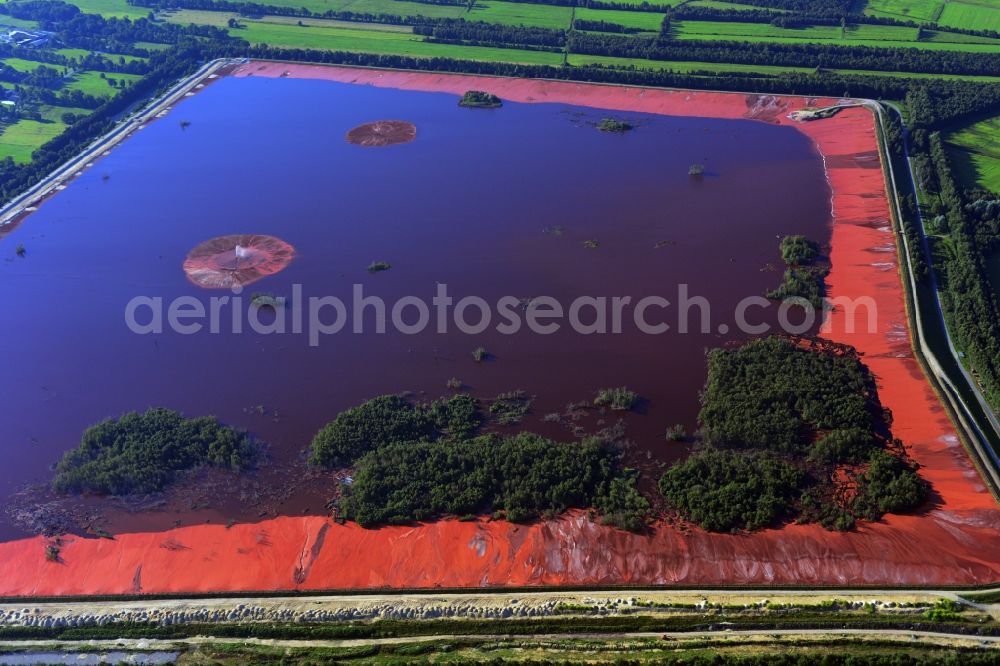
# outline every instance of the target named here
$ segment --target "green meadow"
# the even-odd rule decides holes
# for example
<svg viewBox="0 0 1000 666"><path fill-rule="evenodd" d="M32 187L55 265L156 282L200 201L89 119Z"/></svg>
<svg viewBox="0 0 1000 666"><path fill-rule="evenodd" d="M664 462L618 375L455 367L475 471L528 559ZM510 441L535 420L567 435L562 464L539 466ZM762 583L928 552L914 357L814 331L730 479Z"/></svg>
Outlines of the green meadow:
<svg viewBox="0 0 1000 666"><path fill-rule="evenodd" d="M944 26L980 30L991 30L1000 32L1000 0L951 0L945 4L942 12L938 20L939 25Z"/></svg>
<svg viewBox="0 0 1000 666"><path fill-rule="evenodd" d="M994 117L976 123L951 133L946 138L956 175L963 185L969 187L981 187L1000 194L1000 117Z"/></svg>
<svg viewBox="0 0 1000 666"><path fill-rule="evenodd" d="M604 21L652 32L659 32L664 17L662 13L579 8L576 11L576 19L592 21Z"/></svg>
<svg viewBox="0 0 1000 666"><path fill-rule="evenodd" d="M923 39L917 40L917 29L903 26L889 26L862 24L849 26L843 30L838 26L811 26L803 28L780 28L769 24L751 23L696 21L679 21L674 23L672 30L675 37L684 40L729 40L753 42L790 43L816 43L886 47L895 47L982 52L994 52L1000 49L1000 40L929 30L925 30Z"/></svg>
<svg viewBox="0 0 1000 666"><path fill-rule="evenodd" d="M553 52L428 43L408 30L404 31L397 26L373 26L369 24L346 24L342 22L313 19L305 20L305 26L299 26L294 22L273 20L269 17L263 20L239 19L242 27L229 30L231 34L253 44L266 44L278 47L349 51L427 57L447 57L473 60L500 61L531 64L561 64L563 55ZM231 15L214 12L183 11L170 16L170 21L183 22L225 24Z"/></svg>
<svg viewBox="0 0 1000 666"><path fill-rule="evenodd" d="M71 80L62 87L68 90L79 90L89 95L97 97L111 97L119 90L111 86L108 80L126 81L128 85L141 78L141 76L114 72L105 73L106 79L101 77L99 72L87 71L74 74Z"/></svg>
<svg viewBox="0 0 1000 666"><path fill-rule="evenodd" d="M23 163L30 162L33 151L62 132L66 126L60 121L48 121L42 122L34 120L22 119L14 123L0 128L0 159L11 158L16 162Z"/></svg>

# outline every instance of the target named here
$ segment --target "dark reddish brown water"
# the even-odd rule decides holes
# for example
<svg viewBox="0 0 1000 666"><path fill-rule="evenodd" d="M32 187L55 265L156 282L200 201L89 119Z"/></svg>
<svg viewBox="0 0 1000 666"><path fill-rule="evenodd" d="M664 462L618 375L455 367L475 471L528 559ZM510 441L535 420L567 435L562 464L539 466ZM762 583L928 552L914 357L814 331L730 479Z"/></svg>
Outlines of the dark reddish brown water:
<svg viewBox="0 0 1000 666"><path fill-rule="evenodd" d="M213 414L270 442L274 466L299 469L301 453L319 427L339 411L376 395L407 390L428 398L445 394L448 378L459 377L478 398L520 388L538 397L523 425L561 439L572 437L571 424L543 422L543 416L592 397L602 387L627 385L645 398L638 412L624 418L632 462L669 460L683 454L684 446L664 441L664 428L675 423L694 429L707 349L745 336L734 330L733 313L741 298L760 295L780 280L778 237L796 233L828 241L830 197L820 158L807 138L792 129L759 122L614 114L636 123L636 131L618 135L595 130L603 113L560 105L507 103L501 110L463 110L452 95L397 91L310 80L222 79L129 139L0 241L0 299L4 304L0 388L0 497L51 478L50 467L90 424L125 411L164 405L192 415ZM479 335L437 332L376 334L370 309L361 335L346 329L311 348L305 335L233 334L226 306L220 333L134 335L125 325L125 305L135 296L208 298L230 293L200 289L188 282L180 266L189 250L210 237L239 233L272 234L296 246L297 257L287 269L247 289L289 296L295 283L309 296L336 296L350 305L353 284L391 304L407 295L430 301L441 282L454 299L553 296L567 307L577 296L662 296L675 304L666 311L653 307L647 318L672 325L666 335L639 334L626 308L622 334L578 335L565 322L556 334L501 334L493 327ZM197 520L248 519L260 514L253 502L228 500L219 508L108 519L118 529L141 529ZM417 140L405 145L366 149L344 142L347 129L382 118L405 119L417 125ZM678 284L711 302L711 332L678 334ZM298 475L285 473L263 481L292 485L282 511L322 511L324 487L296 490ZM592 413L579 422L588 432L618 423L621 415ZM775 322L774 307L750 312L753 321ZM365 268L374 260L389 261L392 270L372 275ZM486 363L474 363L471 352L482 345L493 355ZM0 537L22 535L1 516ZM707 166L702 179L686 175L692 162ZM701 326L697 308L687 318L694 330ZM17 244L24 243L26 258L15 258Z"/></svg>

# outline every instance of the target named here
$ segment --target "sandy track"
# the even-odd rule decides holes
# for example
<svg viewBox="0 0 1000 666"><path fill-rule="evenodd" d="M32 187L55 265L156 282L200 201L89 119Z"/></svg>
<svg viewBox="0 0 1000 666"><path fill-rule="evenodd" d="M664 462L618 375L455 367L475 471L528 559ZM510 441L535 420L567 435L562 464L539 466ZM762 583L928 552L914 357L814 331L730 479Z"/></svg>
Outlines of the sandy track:
<svg viewBox="0 0 1000 666"><path fill-rule="evenodd" d="M334 595L252 598L141 599L122 601L73 601L42 603L21 602L0 604L0 626L37 626L46 627L89 626L119 622L150 622L164 624L250 622L329 622L359 620L465 618L473 619L530 618L567 615L565 608L590 608L587 617L615 615L673 615L680 608L698 606L757 607L793 604L799 607L815 606L835 599L842 608L859 608L866 604L877 604L881 612L906 617L918 615L941 599L960 600L954 591L849 590L837 591L799 590L762 590L728 591L723 590L577 591L546 590L534 592L405 593L401 594ZM1000 606L963 603L1000 619Z"/></svg>

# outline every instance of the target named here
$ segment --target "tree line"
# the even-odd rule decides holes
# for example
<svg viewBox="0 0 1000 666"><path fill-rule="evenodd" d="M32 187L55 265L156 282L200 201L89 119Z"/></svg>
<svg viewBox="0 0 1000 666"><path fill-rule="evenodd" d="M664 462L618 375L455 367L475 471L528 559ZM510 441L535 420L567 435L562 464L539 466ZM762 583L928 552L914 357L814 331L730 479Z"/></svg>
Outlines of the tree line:
<svg viewBox="0 0 1000 666"><path fill-rule="evenodd" d="M933 200L930 206L930 231L942 234L948 238L948 251L934 252L936 273L941 287L940 297L958 346L967 356L974 373L993 404L997 405L1000 398L1000 302L990 280L986 263L988 257L1000 244L1000 238L994 232L1000 225L1000 207L988 203L997 196L989 193L964 193L957 188L940 131L914 134L913 148L916 152L926 154L929 158L920 162L922 169L933 169L933 177L922 180Z"/></svg>
<svg viewBox="0 0 1000 666"><path fill-rule="evenodd" d="M612 35L574 32L569 36L568 47L574 53L654 60L702 62L866 70L873 71L981 75L997 75L1000 71L1000 53L979 53L955 51L929 51L912 48L886 48L856 45L811 44L783 44L756 42L692 40L675 41L658 37Z"/></svg>
<svg viewBox="0 0 1000 666"><path fill-rule="evenodd" d="M560 50L566 43L566 31L481 22L471 22L460 19L442 19L431 24L414 26L414 34L427 37L428 41L481 44L491 46L513 46L520 48L527 46L542 46Z"/></svg>

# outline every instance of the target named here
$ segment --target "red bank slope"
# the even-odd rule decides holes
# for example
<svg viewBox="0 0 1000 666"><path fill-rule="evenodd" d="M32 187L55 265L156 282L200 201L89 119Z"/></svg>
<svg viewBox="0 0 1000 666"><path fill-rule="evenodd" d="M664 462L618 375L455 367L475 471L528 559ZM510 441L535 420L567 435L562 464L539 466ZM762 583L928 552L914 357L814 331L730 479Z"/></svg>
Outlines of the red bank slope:
<svg viewBox="0 0 1000 666"><path fill-rule="evenodd" d="M479 88L516 102L557 102L599 108L701 117L750 118L793 125L812 139L825 160L833 194L832 271L828 280L832 297L869 298L877 307L877 326L870 333L862 320L851 331L844 307L832 313L826 337L858 347L878 380L882 403L894 412L894 433L907 443L937 495L933 505L920 515L891 517L849 533L832 533L814 525L797 525L745 535L724 535L659 526L651 536L639 536L592 524L583 512L573 512L558 520L523 526L502 522L443 521L427 525L366 530L351 524L339 526L319 517L283 517L255 524L193 526L160 533L123 534L111 540L73 538L62 549L62 562L47 562L41 537L0 544L0 595L38 595L248 590L570 584L688 584L969 585L1000 581L1000 511L983 485L912 354L883 177L879 165L873 118L868 110L851 108L828 120L794 124L786 114L807 104L804 98L657 90L556 82L250 62L234 75L306 77L416 90L458 93Z"/></svg>

